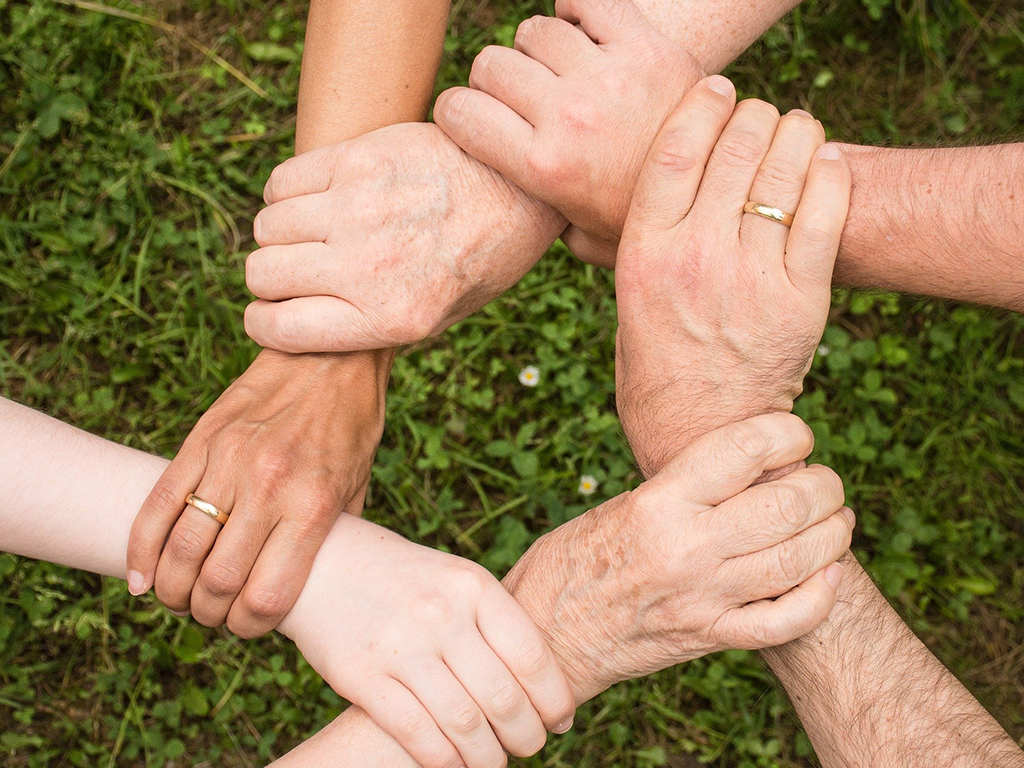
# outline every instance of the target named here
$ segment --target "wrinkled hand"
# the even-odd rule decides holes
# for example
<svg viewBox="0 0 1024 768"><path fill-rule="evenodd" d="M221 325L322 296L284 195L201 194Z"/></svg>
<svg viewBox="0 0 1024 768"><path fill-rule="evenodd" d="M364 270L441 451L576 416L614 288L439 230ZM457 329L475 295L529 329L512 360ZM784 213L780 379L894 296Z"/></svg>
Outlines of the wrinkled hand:
<svg viewBox="0 0 1024 768"><path fill-rule="evenodd" d="M534 201L494 171L466 155L433 124L410 123L387 127L338 145L306 153L285 162L274 171L264 193L269 206L257 215L253 233L261 248L250 255L246 264L247 285L259 299L247 308L245 321L247 333L262 346L291 352L375 349L412 343L439 332L488 303L518 281L556 238L566 223L554 210Z"/></svg>
<svg viewBox="0 0 1024 768"><path fill-rule="evenodd" d="M316 551L341 512L361 513L372 461L383 428L384 396L390 361L368 356L366 366L354 366L341 356L293 356L265 350L200 419L147 499L133 524L127 555L129 589L139 595L155 585L157 597L174 612L190 612L197 621L210 627L226 623L240 637L256 637L274 628L291 607L302 588ZM224 526L183 502L191 492L231 514Z"/></svg>
<svg viewBox="0 0 1024 768"><path fill-rule="evenodd" d="M348 515L336 521L295 607L280 627L294 641L309 662L339 694L361 707L426 768L493 768L506 764L503 747L516 756L531 756L545 744L546 729L562 732L569 729L574 708L572 692L542 634L519 605L487 570L461 558L416 545L392 532Z"/></svg>
<svg viewBox="0 0 1024 768"><path fill-rule="evenodd" d="M795 111L780 119L775 107L752 99L735 106L735 93L726 79L715 75L695 86L665 123L652 148L635 190L618 254L616 289L619 324L617 343L617 398L622 424L642 470L651 475L695 435L754 414L789 410L800 391L828 317L832 272L849 204L850 172L837 147L826 143L822 126L805 112ZM796 214L792 228L742 210L749 199Z"/></svg>
<svg viewBox="0 0 1024 768"><path fill-rule="evenodd" d="M755 649L782 644L813 630L827 617L835 602L841 567L835 563L849 545L855 516L843 504L843 482L829 468L809 465L784 478L750 487L763 473L805 459L813 446L813 435L800 419L790 414L772 414L729 425L696 440L654 478L573 520L538 540L504 579L507 588L542 629L582 703L619 680L640 677L699 656L729 648Z"/></svg>
<svg viewBox="0 0 1024 768"><path fill-rule="evenodd" d="M474 60L468 88L452 88L439 96L433 119L465 151L505 175L529 194L557 208L573 225L562 238L580 258L608 266L615 265L615 251L635 184L647 152L662 123L690 87L704 75L695 59L655 29L630 0L557 0L555 17L536 16L523 22L516 32L515 49L487 46Z"/></svg>

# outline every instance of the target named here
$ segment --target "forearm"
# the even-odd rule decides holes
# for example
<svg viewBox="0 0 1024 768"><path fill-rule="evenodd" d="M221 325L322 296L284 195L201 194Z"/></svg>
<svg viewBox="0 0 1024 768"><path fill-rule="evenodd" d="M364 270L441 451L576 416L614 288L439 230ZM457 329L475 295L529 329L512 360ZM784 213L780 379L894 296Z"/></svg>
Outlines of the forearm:
<svg viewBox="0 0 1024 768"><path fill-rule="evenodd" d="M296 154L343 141L390 124L423 120L429 104L440 59L449 5L448 0L385 0L373 3L362 0L312 0L308 18L300 84L296 133Z"/></svg>
<svg viewBox="0 0 1024 768"><path fill-rule="evenodd" d="M720 72L765 32L771 26L798 4L801 0L770 0L758 3L736 3L729 0L635 0L636 4L656 28L679 44L695 57L707 73Z"/></svg>
<svg viewBox="0 0 1024 768"><path fill-rule="evenodd" d="M388 0L372 3L365 0L311 0L300 80L296 134L296 154L345 141L390 124L424 119L433 89L442 48L449 3L444 0ZM339 375L363 374L368 384L385 388L395 353L394 349L335 356ZM264 351L263 355L283 353Z"/></svg>
<svg viewBox="0 0 1024 768"><path fill-rule="evenodd" d="M783 647L766 650L763 655L788 692L823 765L827 768L890 765L925 768L932 766L968 767L997 766L1019 768L1024 765L1024 754L985 709L931 653L896 614L851 554L845 560L838 606L820 629Z"/></svg>
<svg viewBox="0 0 1024 768"><path fill-rule="evenodd" d="M843 285L894 290L973 302L1024 311L1024 224L1019 211L1024 198L1024 143L993 146L938 149L895 149L843 146L854 176L850 215L844 232L835 277Z"/></svg>

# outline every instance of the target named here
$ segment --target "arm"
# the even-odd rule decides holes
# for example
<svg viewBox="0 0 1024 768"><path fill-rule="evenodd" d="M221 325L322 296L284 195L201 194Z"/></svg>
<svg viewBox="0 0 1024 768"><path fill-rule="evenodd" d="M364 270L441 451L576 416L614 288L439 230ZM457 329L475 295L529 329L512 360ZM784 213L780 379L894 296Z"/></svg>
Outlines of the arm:
<svg viewBox="0 0 1024 768"><path fill-rule="evenodd" d="M566 220L558 211L524 193L519 179L514 183L463 153L436 126L406 125L389 128L282 164L272 175L265 194L269 206L257 218L257 240L262 247L247 260L247 285L259 299L246 310L246 331L262 345L291 352L356 350L417 342L440 332L506 291L525 274L566 227ZM738 4L720 0L688 0L679 4L648 2L644 8L671 23L694 56L683 73L687 86L703 75L701 68L719 68L795 4L793 0ZM495 77L513 75L498 62ZM435 108L435 120L441 122L443 100ZM380 295L391 297L382 306Z"/></svg>
<svg viewBox="0 0 1024 768"><path fill-rule="evenodd" d="M562 20L535 18L523 23L517 34L516 51L494 47L483 50L475 63L469 89L454 88L439 97L434 120L467 152L503 173L530 194L562 211L572 223L562 238L580 258L611 267L615 262L615 250L641 163L666 115L694 80L695 63L710 71L725 63L727 57L710 55L714 40L703 26L684 23L696 13L689 2L669 0L587 3L576 0L558 0L557 11ZM844 146L854 179L851 212L840 248L835 277L841 284L892 289L1024 310L1024 252L1018 205L1024 197L1024 144L939 150L884 149ZM773 3L758 11L768 23L794 3ZM725 26L729 15L710 12ZM721 50L735 53L728 39ZM586 36L568 22L581 23Z"/></svg>
<svg viewBox="0 0 1024 768"><path fill-rule="evenodd" d="M280 627L333 686L347 674L367 680L373 698L383 698L391 708L404 693L394 677L379 676L381 657L418 668L431 661L424 648L391 647L396 626L433 641L445 634L437 628L458 623L468 594L489 593L474 621L496 649L504 642L529 659L516 674L527 686L544 676L537 667L556 661L566 669L576 702L584 702L619 680L636 677L728 647L756 647L788 641L819 624L834 606L839 567L833 562L849 545L853 516L842 505L842 486L835 474L823 467L808 467L777 484L749 485L764 472L805 458L813 445L810 430L795 416L775 414L750 420L700 438L651 481L584 514L537 541L504 581L508 593L476 565L414 544L352 515L338 519L319 552L299 599ZM0 473L22 480L0 499L0 549L112 575L122 573L131 512L167 462L86 434L24 407L0 399L0 425L9 439L0 444ZM280 765L417 765L355 705L287 758ZM540 626L554 654L534 655L515 627L524 619ZM465 680L488 678L494 671L474 661ZM772 500L784 494L793 501L784 509L772 510ZM397 722L397 730L416 728L416 719ZM437 582L445 585L445 597L430 592ZM447 664L459 664L458 654L444 655ZM778 566L783 549L788 567ZM635 595L647 596L639 607Z"/></svg>
<svg viewBox="0 0 1024 768"><path fill-rule="evenodd" d="M1024 143L942 149L889 149L843 145L853 173L853 192L850 217L845 228L836 269L836 280L845 285L902 291L1002 307L1024 313L1024 227L1019 210L1024 199Z"/></svg>
<svg viewBox="0 0 1024 768"><path fill-rule="evenodd" d="M248 369L203 416L143 504L131 536L127 565L130 591L138 595L154 586L162 603L211 627L225 622L239 635L250 638L274 628L298 596L317 550L340 512L361 513L373 457L383 429L385 391L393 357L391 349L354 355L291 355L265 349ZM300 86L296 147L298 152L349 139L393 122L423 119L431 95L447 17L447 3L436 0L315 0L311 5ZM192 493L233 514L224 527L184 505L185 495Z"/></svg>
<svg viewBox="0 0 1024 768"><path fill-rule="evenodd" d="M623 233L616 278L619 313L617 386L620 416L645 474L658 472L668 458L694 439L694 428L710 429L756 410L787 410L800 385L827 317L832 269L844 224L850 185L849 169L834 145L825 145L822 128L803 115L778 116L756 102L744 101L726 124L727 100L699 84L683 100L659 133L639 180ZM792 699L820 756L827 766L1021 766L1024 755L979 703L931 655L891 609L852 556L846 556L838 604L819 629L797 640L764 652ZM791 228L741 212L746 196L776 199L796 214ZM722 229L739 228L738 236L723 236Z"/></svg>

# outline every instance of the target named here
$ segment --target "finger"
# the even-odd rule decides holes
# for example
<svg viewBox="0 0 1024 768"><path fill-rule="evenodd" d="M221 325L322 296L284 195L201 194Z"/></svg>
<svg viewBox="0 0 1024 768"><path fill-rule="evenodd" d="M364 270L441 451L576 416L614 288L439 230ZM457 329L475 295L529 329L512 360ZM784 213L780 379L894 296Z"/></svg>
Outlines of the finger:
<svg viewBox="0 0 1024 768"><path fill-rule="evenodd" d="M242 590L232 605L227 617L228 628L237 636L248 639L261 636L274 629L291 609L304 585L317 552L326 536L330 526L323 517L282 520L273 528L255 562Z"/></svg>
<svg viewBox="0 0 1024 768"><path fill-rule="evenodd" d="M353 702L362 707L373 720L388 733L424 768L460 768L462 761L457 750L445 736L418 698L403 685L392 678L386 678L365 687L373 693L365 698L353 696Z"/></svg>
<svg viewBox="0 0 1024 768"><path fill-rule="evenodd" d="M466 768L491 768L505 763L505 754L487 719L478 705L447 666L439 660L414 659L400 680L417 698L431 715L444 734L459 752Z"/></svg>
<svg viewBox="0 0 1024 768"><path fill-rule="evenodd" d="M716 222L721 232L738 235L743 216L743 207L749 199L755 177L771 145L780 119L777 109L768 103L753 98L739 103L712 152L692 211L700 219L706 217Z"/></svg>
<svg viewBox="0 0 1024 768"><path fill-rule="evenodd" d="M556 0L555 15L573 25L579 24L587 35L598 44L606 44L630 39L648 26L646 20L634 3L629 0Z"/></svg>
<svg viewBox="0 0 1024 768"><path fill-rule="evenodd" d="M844 507L825 520L773 547L729 560L727 567L740 599L747 602L776 597L785 593L831 563L837 561L850 546L855 520L852 511Z"/></svg>
<svg viewBox="0 0 1024 768"><path fill-rule="evenodd" d="M820 465L812 465L794 471L784 477L754 486L723 502L708 516L708 524L725 533L720 539L722 557L730 558L750 554L781 543L798 533L827 519L841 508L846 497L842 480L831 468Z"/></svg>
<svg viewBox="0 0 1024 768"><path fill-rule="evenodd" d="M727 647L748 650L755 650L784 644L800 637L817 628L828 616L836 602L838 589L842 575L842 567L838 562L831 564L776 600L761 600L727 612L718 622Z"/></svg>
<svg viewBox="0 0 1024 768"><path fill-rule="evenodd" d="M830 294L831 280L840 241L849 209L851 182L851 175L848 163L837 145L826 144L819 148L809 167L805 186L786 245L786 267L792 283L807 295L820 291L827 298Z"/></svg>
<svg viewBox="0 0 1024 768"><path fill-rule="evenodd" d="M534 623L516 601L506 594L506 599L482 601L478 614L478 626L484 639L500 660L513 675L527 695L546 728L557 733L563 733L571 727L575 706L575 699L570 686L547 643Z"/></svg>
<svg viewBox="0 0 1024 768"><path fill-rule="evenodd" d="M186 440L182 448L165 470L146 499L132 524L126 556L127 581L130 593L137 595L143 594L153 586L158 563L169 534L185 509L185 497L199 485L206 467L207 457L203 441L196 439Z"/></svg>
<svg viewBox="0 0 1024 768"><path fill-rule="evenodd" d="M331 215L331 200L326 192L289 198L273 204L261 210L256 216L253 226L253 237L260 246L281 245L310 242L322 242L326 240L330 230Z"/></svg>
<svg viewBox="0 0 1024 768"><path fill-rule="evenodd" d="M519 51L508 47L492 45L484 48L474 59L469 78L469 86L490 95L507 106L534 126L548 109L552 94L557 85L557 77L545 66Z"/></svg>
<svg viewBox="0 0 1024 768"><path fill-rule="evenodd" d="M715 74L696 84L683 98L679 105L666 120L654 142L639 176L634 192L628 217L630 228L637 231L666 230L675 226L686 216L692 206L708 161L722 132L729 120L735 104L735 89L728 79Z"/></svg>
<svg viewBox="0 0 1024 768"><path fill-rule="evenodd" d="M504 748L514 756L527 757L537 753L544 745L547 734L544 724L521 686L489 646L478 636L466 638L449 653L444 653L444 661L481 709Z"/></svg>
<svg viewBox="0 0 1024 768"><path fill-rule="evenodd" d="M268 206L290 198L325 192L331 187L335 180L335 175L341 167L351 172L351 164L358 161L360 156L351 143L346 142L317 149L289 159L277 166L271 174L264 188L264 200Z"/></svg>
<svg viewBox="0 0 1024 768"><path fill-rule="evenodd" d="M358 308L347 300L331 296L311 296L279 302L254 301L247 306L244 316L245 330L252 340L264 347L290 353L323 352L347 352L378 349L409 343L409 340L395 338L398 334L375 329Z"/></svg>
<svg viewBox="0 0 1024 768"><path fill-rule="evenodd" d="M537 15L523 21L518 27L513 47L541 64L558 76L573 70L589 61L598 54L599 50L592 40L577 26L559 18Z"/></svg>
<svg viewBox="0 0 1024 768"><path fill-rule="evenodd" d="M699 437L657 475L640 487L665 492L676 500L681 496L695 503L711 507L721 503L746 489L766 471L779 468L804 459L810 454L814 441L813 433L800 418L788 413L775 413L758 416L725 426Z"/></svg>
<svg viewBox="0 0 1024 768"><path fill-rule="evenodd" d="M158 599L171 610L179 613L189 611L191 594L204 562L223 526L206 514L192 506L187 506L175 525L168 538L156 570L155 589ZM213 467L208 470L195 492L196 497L212 504L230 515L233 503L232 482Z"/></svg>
<svg viewBox="0 0 1024 768"><path fill-rule="evenodd" d="M513 109L487 93L469 88L456 87L443 92L436 100L433 113L435 122L460 148L479 161L489 166L521 186L531 183L525 170L528 166L527 159L534 141L534 127Z"/></svg>
<svg viewBox="0 0 1024 768"><path fill-rule="evenodd" d="M275 301L320 294L332 294L340 277L344 281L345 275L338 275L342 260L335 251L322 242L310 242L261 248L251 253L247 258L245 267L246 283L250 291L259 298L271 301ZM351 265L344 263L346 273Z"/></svg>
<svg viewBox="0 0 1024 768"><path fill-rule="evenodd" d="M749 196L750 200L777 208L791 214L796 211L801 199L809 167L816 151L825 141L824 128L809 113L795 109L781 119L770 148L755 177ZM770 259L773 266L783 262L789 227L756 214L748 213L743 216L740 233L744 241L758 246L754 251Z"/></svg>
<svg viewBox="0 0 1024 768"><path fill-rule="evenodd" d="M608 269L614 269L616 264L618 243L591 234L580 229L574 225L570 225L561 235L561 240L574 256L585 263Z"/></svg>
<svg viewBox="0 0 1024 768"><path fill-rule="evenodd" d="M242 590L259 555L263 549L274 524L274 520L263 505L256 498L243 498L239 502L216 539L213 549L204 562L190 598L190 611L194 619L201 624L212 627L224 624L234 601Z"/></svg>

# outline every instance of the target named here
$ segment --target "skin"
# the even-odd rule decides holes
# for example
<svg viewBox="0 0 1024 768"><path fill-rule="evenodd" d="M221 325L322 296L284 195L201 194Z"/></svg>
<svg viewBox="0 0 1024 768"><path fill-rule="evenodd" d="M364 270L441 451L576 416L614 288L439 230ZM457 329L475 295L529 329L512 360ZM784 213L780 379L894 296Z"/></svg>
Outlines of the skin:
<svg viewBox="0 0 1024 768"><path fill-rule="evenodd" d="M411 343L439 333L511 287L535 263L569 223L558 211L525 194L519 186L462 152L435 126L394 126L381 135L373 134L284 162L272 176L265 194L269 205L257 218L257 240L261 247L247 260L247 283L258 299L246 309L246 331L261 345L287 351L335 351L368 349L381 344ZM643 7L677 30L701 69L719 69L795 4L791 0L737 6L724 0L684 0L675 6L650 0ZM380 300L380 281L386 281L389 300L382 304ZM702 24L686 23L698 14ZM703 74L694 69L692 83Z"/></svg>
<svg viewBox="0 0 1024 768"><path fill-rule="evenodd" d="M256 637L274 628L296 600L316 553L339 513L361 514L373 457L383 429L384 397L394 352L379 343L360 355L290 355L266 349L202 417L140 508L128 549L127 578L131 593L140 595L155 585L157 597L174 612L189 613L206 626L225 624L241 637ZM433 0L368 2L364 0L319 0L311 4L299 94L295 150L300 153L352 138L392 123L423 119L431 95L447 18L447 7ZM190 492L232 514L222 532L217 522L183 503ZM390 20L386 31L377 23L382 13Z"/></svg>
<svg viewBox="0 0 1024 768"><path fill-rule="evenodd" d="M815 325L795 311L778 281L783 273L811 308L828 292L832 264L839 246L851 179L843 157L828 158L828 144L816 149L803 182L797 174L814 142L806 142L815 129L801 117L760 136L748 126L741 134L747 153L727 152L728 162L715 162L716 152L729 142L740 110L736 109L713 151L694 122L718 127L728 109L697 86L662 126L642 171L624 227L616 285L620 311L619 380L634 376L634 384L619 387L620 402L641 394L642 411L659 417L637 422L629 438L638 455L647 456L646 472L658 472L666 458L693 440L692 424L706 430L710 413L720 425L755 410L776 411L780 388L798 391L803 373L781 363L802 360L824 325L824 315ZM846 555L838 605L819 629L791 643L763 652L793 701L824 766L904 765L1021 766L1024 754L985 710L910 632L851 555ZM744 248L747 256L716 261L718 248L700 248L710 233L733 227L728 216L710 217L700 203L704 194L740 218L740 243L747 224L757 224L762 234L783 243L772 260L755 257L757 234ZM742 201L765 190L793 206L797 216L791 229L741 213ZM728 359L738 340L758 339L743 367L772 372L760 389L748 387L742 371L726 362L726 377L715 365ZM648 375L685 360L687 388L668 386ZM664 300L665 275L679 274L679 301ZM782 300L757 300L756 293L765 284L774 285ZM642 325L655 333L641 344L627 343ZM719 313L724 294L740 311ZM714 392L713 406L700 408L701 392ZM621 402L620 410L630 411L638 403ZM715 354L700 356L701 343ZM641 267L658 262L659 271ZM696 170L709 158L703 174Z"/></svg>
<svg viewBox="0 0 1024 768"><path fill-rule="evenodd" d="M486 47L474 62L469 88L453 88L441 95L433 113L438 125L467 152L498 170L531 195L557 208L572 222L562 238L581 259L610 267L616 264L616 247L640 165L665 117L700 74L698 61L686 50L689 37L672 0L650 0L635 7L629 0L558 0L555 18L533 17L519 26L514 49ZM1024 253L1017 210L1023 192L1024 143L1002 146L940 149L886 149L840 145L853 173L853 198L835 272L837 284L889 289L1024 310Z"/></svg>
<svg viewBox="0 0 1024 768"><path fill-rule="evenodd" d="M387 530L350 515L338 518L318 555L300 597L280 627L341 695L356 698L411 749L412 757L353 706L310 747L302 747L281 765L365 765L386 757L397 765L457 766L465 762L436 731L450 723L395 706L401 698L441 697L435 712L451 718L450 727L465 727L467 710L441 686L416 687L412 677L434 663L456 664L464 644L481 641L516 670L515 678L534 703L547 698L564 715L617 680L640 676L717 650L786 642L818 625L833 607L841 569L833 561L848 547L853 524L838 477L825 467L810 467L782 481L749 487L762 473L806 458L814 441L809 429L795 416L774 413L699 438L654 479L568 523L535 543L501 586L475 564L410 543ZM24 479L0 501L0 549L111 575L123 574L132 512L168 462L93 436L0 398L0 424L11 439L0 445L0 471ZM410 625L458 625L465 620L479 627L480 637L456 630L418 639L407 634ZM502 669L473 660L462 679L470 690ZM556 662L565 667L571 687L550 689L546 669ZM524 643L521 625L532 629L535 621L547 642ZM607 546L617 540L630 545L631 557L609 557ZM436 650L426 639L440 642L443 660L431 661ZM497 754L488 765L504 765L504 754ZM699 610L681 610L699 601Z"/></svg>

